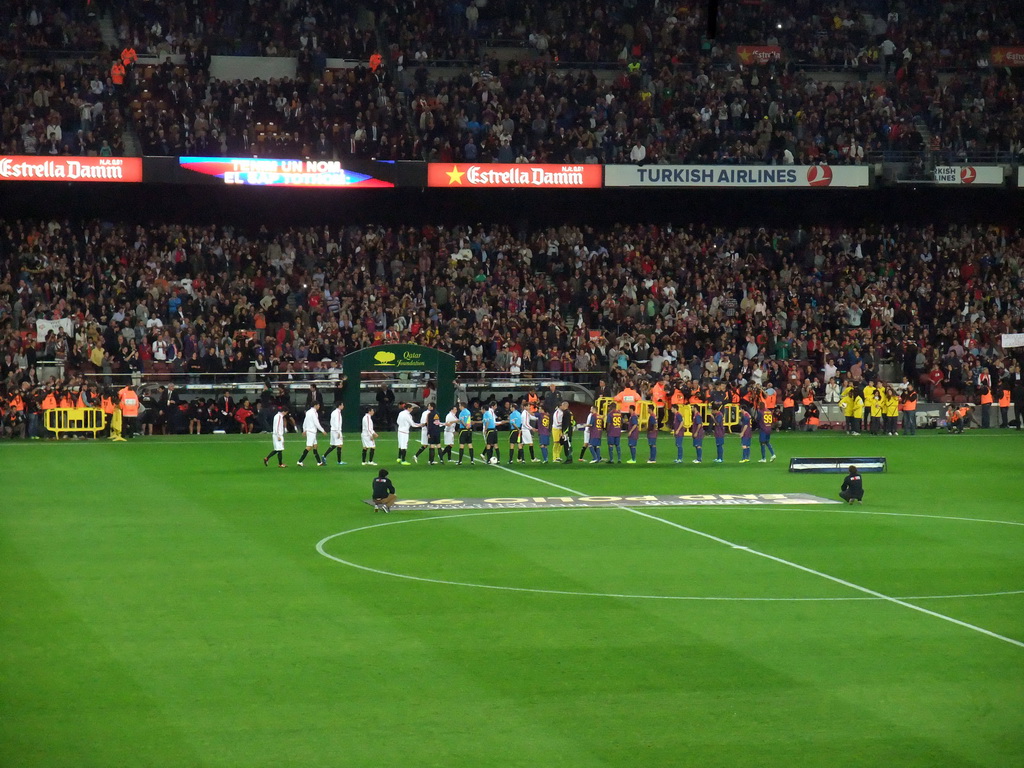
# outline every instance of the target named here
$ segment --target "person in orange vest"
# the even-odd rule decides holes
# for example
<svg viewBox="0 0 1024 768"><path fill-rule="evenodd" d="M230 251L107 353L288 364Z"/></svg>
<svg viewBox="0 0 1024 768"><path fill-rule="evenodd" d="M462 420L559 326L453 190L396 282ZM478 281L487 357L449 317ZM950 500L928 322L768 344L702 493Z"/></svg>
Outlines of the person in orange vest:
<svg viewBox="0 0 1024 768"><path fill-rule="evenodd" d="M950 405L947 410L947 426L949 434L955 432L959 435L963 433L973 410L972 406L958 406Z"/></svg>
<svg viewBox="0 0 1024 768"><path fill-rule="evenodd" d="M764 391L764 404L763 406L764 410L774 411L777 405L777 390L769 383L767 387Z"/></svg>
<svg viewBox="0 0 1024 768"><path fill-rule="evenodd" d="M123 87L126 72L125 67L121 60L117 59L112 65L110 69L110 76L112 83L116 86L118 91L122 85Z"/></svg>
<svg viewBox="0 0 1024 768"><path fill-rule="evenodd" d="M795 429L795 400L788 390L784 394L782 405L782 420L781 429L791 431Z"/></svg>
<svg viewBox="0 0 1024 768"><path fill-rule="evenodd" d="M25 402L19 391L15 391L8 399L5 421L10 427L12 436L16 435L24 438L26 435Z"/></svg>
<svg viewBox="0 0 1024 768"><path fill-rule="evenodd" d="M70 393L71 392L63 392L58 403L60 408L70 409L75 407L74 402Z"/></svg>
<svg viewBox="0 0 1024 768"><path fill-rule="evenodd" d="M613 398L618 405L620 411L626 411L630 405L634 405L641 399L639 393L628 385L618 393Z"/></svg>
<svg viewBox="0 0 1024 768"><path fill-rule="evenodd" d="M76 400L76 408L90 408L95 406L94 398L90 390L88 385L83 385Z"/></svg>
<svg viewBox="0 0 1024 768"><path fill-rule="evenodd" d="M651 401L653 402L656 419L656 423L661 424L666 417L667 394L664 380L659 380L651 387Z"/></svg>
<svg viewBox="0 0 1024 768"><path fill-rule="evenodd" d="M122 50L120 55L120 59L124 67L127 69L137 61L138 56L134 48L129 45Z"/></svg>
<svg viewBox="0 0 1024 768"><path fill-rule="evenodd" d="M102 434L105 436L109 434L112 420L115 409L115 403L109 392L105 392L100 400L100 406L104 413L104 429Z"/></svg>
<svg viewBox="0 0 1024 768"><path fill-rule="evenodd" d="M137 395L130 384L119 391L119 406L121 410L123 419L123 436L127 438L133 437L136 431L139 412L139 399Z"/></svg>
<svg viewBox="0 0 1024 768"><path fill-rule="evenodd" d="M990 410L994 400L992 390L987 382L988 376L988 370L986 367L983 374L979 377L980 383L976 391L979 399L979 405L981 412L981 428L986 429L990 428Z"/></svg>
<svg viewBox="0 0 1024 768"><path fill-rule="evenodd" d="M1012 391L1008 381L1003 380L999 385L998 406L1000 413L1000 429L1009 429L1008 417L1008 413L1011 402Z"/></svg>
<svg viewBox="0 0 1024 768"><path fill-rule="evenodd" d="M820 424L820 410L812 398L810 402L805 404L801 426L804 431L815 432Z"/></svg>
<svg viewBox="0 0 1024 768"><path fill-rule="evenodd" d="M43 417L42 420L44 435L50 437L54 435L46 427L46 412L59 407L58 400L54 391L52 390L48 390L40 405Z"/></svg>
<svg viewBox="0 0 1024 768"><path fill-rule="evenodd" d="M916 435L916 414L918 398L917 393L912 385L908 385L901 396L900 401L900 410L902 411L903 431L904 435Z"/></svg>

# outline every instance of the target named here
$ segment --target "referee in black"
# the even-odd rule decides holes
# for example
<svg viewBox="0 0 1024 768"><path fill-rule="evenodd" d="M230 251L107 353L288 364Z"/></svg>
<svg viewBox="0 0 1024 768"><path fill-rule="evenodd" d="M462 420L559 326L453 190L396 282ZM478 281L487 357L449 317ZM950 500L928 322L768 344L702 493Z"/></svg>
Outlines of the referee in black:
<svg viewBox="0 0 1024 768"><path fill-rule="evenodd" d="M839 495L849 504L858 503L862 503L863 497L863 488L861 475L855 466L850 466L847 475L844 479Z"/></svg>

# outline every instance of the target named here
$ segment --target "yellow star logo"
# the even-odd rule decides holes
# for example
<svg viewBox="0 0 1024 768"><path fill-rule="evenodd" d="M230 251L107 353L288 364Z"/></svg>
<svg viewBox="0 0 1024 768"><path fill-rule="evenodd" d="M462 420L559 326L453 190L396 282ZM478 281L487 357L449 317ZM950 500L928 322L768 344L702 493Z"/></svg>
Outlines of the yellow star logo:
<svg viewBox="0 0 1024 768"><path fill-rule="evenodd" d="M449 185L457 183L460 185L462 184L462 177L465 175L464 172L459 171L457 165L453 165L453 169L451 171L445 172L449 178Z"/></svg>
<svg viewBox="0 0 1024 768"><path fill-rule="evenodd" d="M1005 54L1002 49L998 49L994 48L992 51L992 64L996 66L1002 66L1005 61Z"/></svg>

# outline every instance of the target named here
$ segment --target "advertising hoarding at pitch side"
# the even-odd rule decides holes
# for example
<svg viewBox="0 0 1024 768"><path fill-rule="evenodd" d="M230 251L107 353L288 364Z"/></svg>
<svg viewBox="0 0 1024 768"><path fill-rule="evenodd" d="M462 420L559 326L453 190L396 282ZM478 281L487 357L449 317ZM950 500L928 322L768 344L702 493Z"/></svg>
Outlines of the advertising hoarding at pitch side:
<svg viewBox="0 0 1024 768"><path fill-rule="evenodd" d="M593 164L544 164L430 163L428 167L428 187L440 188L571 188L580 189L601 187L602 177L602 166Z"/></svg>
<svg viewBox="0 0 1024 768"><path fill-rule="evenodd" d="M947 165L949 166L935 166L933 173L934 182L941 185L1002 185L1004 181L1004 171L1002 166Z"/></svg>
<svg viewBox="0 0 1024 768"><path fill-rule="evenodd" d="M386 188L395 187L394 183L346 168L339 161L323 160L302 160L253 158L192 157L179 157L180 168L200 174L221 179L226 184L290 187L321 187Z"/></svg>
<svg viewBox="0 0 1024 768"><path fill-rule="evenodd" d="M994 68L1013 67L1024 67L1024 46L993 46L990 51L990 63Z"/></svg>
<svg viewBox="0 0 1024 768"><path fill-rule="evenodd" d="M0 159L0 181L108 182L119 183L142 182L142 158L102 157L42 156L2 155Z"/></svg>
<svg viewBox="0 0 1024 768"><path fill-rule="evenodd" d="M870 168L866 166L795 165L791 166L744 165L731 166L714 165L605 165L605 187L690 188L738 187L757 188L867 188L870 184Z"/></svg>

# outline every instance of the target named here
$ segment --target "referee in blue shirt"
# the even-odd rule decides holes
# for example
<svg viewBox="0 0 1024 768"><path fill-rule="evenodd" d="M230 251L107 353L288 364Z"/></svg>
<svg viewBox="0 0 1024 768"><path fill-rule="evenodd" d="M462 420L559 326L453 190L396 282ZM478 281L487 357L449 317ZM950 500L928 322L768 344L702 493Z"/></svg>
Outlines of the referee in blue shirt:
<svg viewBox="0 0 1024 768"><path fill-rule="evenodd" d="M516 452L518 449L518 458L520 463L525 463L524 452L521 439L522 433L522 415L513 402L508 420L510 426L509 445L509 459L508 464L512 465L514 461Z"/></svg>
<svg viewBox="0 0 1024 768"><path fill-rule="evenodd" d="M482 419L482 425L485 443L484 456L486 462L490 463L492 456L496 456L499 463L500 461L500 450L498 443L497 427L507 422L497 420L495 412L495 405L492 403L483 414Z"/></svg>
<svg viewBox="0 0 1024 768"><path fill-rule="evenodd" d="M474 450L472 438L472 415L466 404L460 403L461 409L458 414L459 450L457 466L462 466L464 451L468 450L469 456L469 465L473 467L474 459Z"/></svg>

